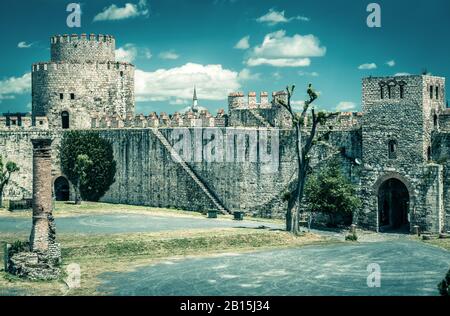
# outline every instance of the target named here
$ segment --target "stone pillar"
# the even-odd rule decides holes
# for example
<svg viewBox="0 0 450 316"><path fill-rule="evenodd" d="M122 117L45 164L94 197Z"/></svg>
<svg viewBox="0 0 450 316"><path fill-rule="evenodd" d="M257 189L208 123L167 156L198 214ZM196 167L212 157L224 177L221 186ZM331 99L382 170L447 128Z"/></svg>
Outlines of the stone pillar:
<svg viewBox="0 0 450 316"><path fill-rule="evenodd" d="M48 252L51 232L52 219L52 186L51 173L52 169L51 148L52 139L37 139L32 140L33 146L33 224L30 239L31 250L44 253Z"/></svg>

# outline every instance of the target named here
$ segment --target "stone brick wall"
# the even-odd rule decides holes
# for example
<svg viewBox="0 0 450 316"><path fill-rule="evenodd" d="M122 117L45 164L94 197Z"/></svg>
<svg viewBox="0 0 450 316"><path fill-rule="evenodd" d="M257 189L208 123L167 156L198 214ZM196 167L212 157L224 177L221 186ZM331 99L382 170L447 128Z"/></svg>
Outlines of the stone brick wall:
<svg viewBox="0 0 450 316"><path fill-rule="evenodd" d="M6 200L15 200L28 199L32 198L33 168L32 158L33 154L31 139L49 137L54 139L52 146L52 176L53 180L62 175L60 170L60 166L58 154L58 147L60 143L61 133L53 131L41 131L37 130L27 131L0 131L0 153L5 161L13 161L17 163L20 171L12 174L9 184L5 188L3 195Z"/></svg>
<svg viewBox="0 0 450 316"><path fill-rule="evenodd" d="M432 163L428 156L432 154L430 149L431 143L431 134L433 127L433 112L443 107L442 94L440 100L430 100L427 90L430 82L437 85L444 85L443 78L424 76L409 76L405 77L364 78L363 83L363 108L364 112L362 128L362 159L364 164L362 172L362 185L361 190L364 204L360 220L366 226L378 229L378 190L383 181L393 178L398 179L407 186L411 200L409 210L412 220L424 230L437 232L443 229L443 205L442 198L444 193L442 166ZM395 145L395 157L389 157L390 144L392 140ZM400 82L404 86L403 97L400 96ZM391 98L388 94L387 86L391 86ZM383 87L383 98L380 96Z"/></svg>
<svg viewBox="0 0 450 316"><path fill-rule="evenodd" d="M32 108L33 116L47 116L50 129L57 129L62 127L61 113L65 111L69 113L70 128L82 129L91 127L91 116L94 112L101 116L111 116L115 114L125 117L130 114L135 115L134 74L135 68L132 64L115 61L115 42L112 37L78 36L65 37L58 36L51 39L51 46L52 58L51 62L35 63L32 67Z"/></svg>
<svg viewBox="0 0 450 316"><path fill-rule="evenodd" d="M84 34L80 35L75 34L71 35L59 35L51 37L51 60L54 62L69 62L73 63L96 62L100 62L115 61L115 38L109 35L98 35L92 34L88 35Z"/></svg>

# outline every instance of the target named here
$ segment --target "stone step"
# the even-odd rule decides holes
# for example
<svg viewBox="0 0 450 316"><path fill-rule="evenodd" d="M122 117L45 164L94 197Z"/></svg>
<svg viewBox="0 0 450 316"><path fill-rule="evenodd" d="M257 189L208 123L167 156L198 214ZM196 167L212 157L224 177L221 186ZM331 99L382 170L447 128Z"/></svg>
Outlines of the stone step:
<svg viewBox="0 0 450 316"><path fill-rule="evenodd" d="M154 134L161 142L171 155L175 162L179 163L186 172L194 181L207 196L212 202L217 209L221 212L225 214L231 214L221 203L210 191L210 190L197 176L190 167L181 157L171 145L164 135L160 131L156 129L151 129Z"/></svg>

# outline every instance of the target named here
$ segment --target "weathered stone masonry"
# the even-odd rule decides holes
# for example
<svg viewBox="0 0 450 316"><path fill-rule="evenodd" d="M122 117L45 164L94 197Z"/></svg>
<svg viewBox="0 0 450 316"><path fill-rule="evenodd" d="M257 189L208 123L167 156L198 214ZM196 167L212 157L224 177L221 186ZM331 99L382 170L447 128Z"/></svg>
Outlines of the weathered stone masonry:
<svg viewBox="0 0 450 316"><path fill-rule="evenodd" d="M0 118L0 152L5 159L17 162L22 171L14 175L5 193L5 199L31 198L32 189L32 155L31 138L48 134L54 139L53 150L57 151L63 130L65 111L70 129L95 129L113 144L117 168L116 180L102 200L106 202L170 207L198 211L217 207L211 194L228 210L244 210L257 216L283 217L287 208L281 197L295 179L294 145L289 118L277 101L286 98L286 92L274 92L271 101L267 92L244 94L240 92L229 94L228 113L221 110L215 118L206 111L197 111L194 107L188 113L168 115L166 113L134 116L134 65L115 62L114 50L115 42L111 36L82 35L78 36L56 36L51 39L51 62L33 64L33 111L31 124L28 117L22 118L22 126L6 124L19 118ZM320 145L315 147L311 157L312 165L326 164L325 158L334 155L341 161L343 171L357 187L364 204L353 219L357 224L375 230L381 230L396 226L419 226L422 231L438 232L450 229L450 182L448 172L450 165L450 110L446 109L445 78L425 75L413 75L397 77L372 77L363 79L363 111L359 113L343 113L320 129L320 133L328 133L330 146ZM248 139L274 128L279 129L280 138L279 163L274 173L264 173L262 161L223 162L188 161L189 172L171 157L170 152L177 141L173 136L176 127L186 127L192 137L200 134L205 144L211 141L208 137L208 127L219 127L226 135L228 131L241 131L248 140L233 145L244 147L246 153L250 151ZM52 179L62 176L57 155L53 155ZM193 151L201 147L192 140L190 146ZM257 144L257 152L268 149ZM170 144L161 142L160 133Z"/></svg>

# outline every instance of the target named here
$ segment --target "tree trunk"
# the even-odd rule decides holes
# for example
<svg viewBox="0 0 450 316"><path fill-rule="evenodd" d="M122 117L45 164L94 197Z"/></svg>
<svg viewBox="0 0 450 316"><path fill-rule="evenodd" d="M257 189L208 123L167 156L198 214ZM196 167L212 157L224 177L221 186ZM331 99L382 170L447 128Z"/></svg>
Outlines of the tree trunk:
<svg viewBox="0 0 450 316"><path fill-rule="evenodd" d="M286 231L290 232L292 229L292 208L288 204L288 209L286 215ZM289 204L289 202L287 203Z"/></svg>
<svg viewBox="0 0 450 316"><path fill-rule="evenodd" d="M81 205L82 201L82 200L80 192L80 185L78 180L78 183L74 186L75 192L75 204L77 205Z"/></svg>
<svg viewBox="0 0 450 316"><path fill-rule="evenodd" d="M294 200L294 207L291 218L291 232L296 236L299 232L299 211L301 206L301 202L302 198L305 179L304 174L304 158L302 153L301 134L299 123L295 125L296 129L296 139L297 139L296 143L297 165L298 174L297 178L298 184L297 190L295 192L296 195ZM297 204L297 207L295 207L295 204Z"/></svg>
<svg viewBox="0 0 450 316"><path fill-rule="evenodd" d="M3 192L5 185L5 183L1 183L3 184L0 184L0 208L3 208Z"/></svg>

